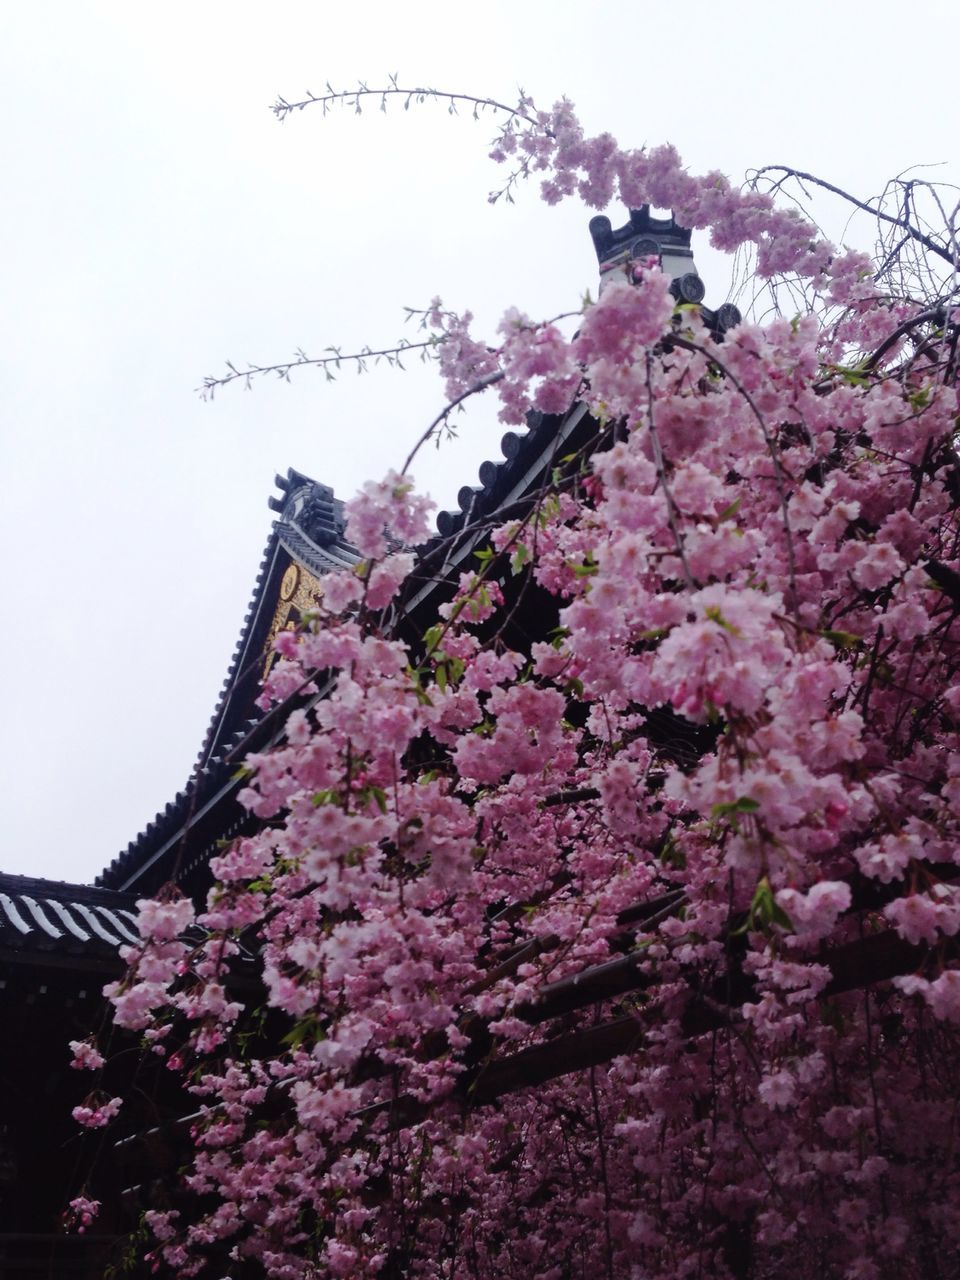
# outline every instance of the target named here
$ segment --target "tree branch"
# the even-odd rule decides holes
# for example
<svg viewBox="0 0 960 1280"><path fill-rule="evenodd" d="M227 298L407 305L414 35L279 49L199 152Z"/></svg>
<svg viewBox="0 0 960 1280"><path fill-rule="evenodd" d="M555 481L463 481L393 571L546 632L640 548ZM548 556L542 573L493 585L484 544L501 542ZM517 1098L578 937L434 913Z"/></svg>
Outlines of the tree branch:
<svg viewBox="0 0 960 1280"><path fill-rule="evenodd" d="M359 373L366 372L370 361L375 365L382 362L391 367L404 369L401 357L411 351L421 351L421 359L426 359L428 353L441 344L445 339L442 335L415 342L402 340L392 347L376 349L364 346L359 352L345 354L338 348L331 346L324 349L331 354L311 358L301 349L297 349L292 360L267 366L250 364L244 369L239 369L231 361L225 361L228 374L220 376L207 375L198 391L203 400L213 399L216 389L242 379L247 390L252 389L252 381L255 377L273 374L282 380L289 381L291 372L298 368L310 366L324 369L327 381L335 381L335 372L345 363L353 363Z"/></svg>
<svg viewBox="0 0 960 1280"><path fill-rule="evenodd" d="M426 87L404 87L397 84L397 76L389 75L387 87L372 88L362 81L353 89L336 91L328 81L323 94L317 95L307 90L304 98L290 103L279 95L271 108L278 119L283 120L295 111L301 111L312 105L320 105L325 116L335 105L352 107L358 115L362 113L362 99L380 98L379 109L385 112L388 97L404 97L404 110L408 110L412 103L419 105L429 100L446 102L450 114L457 114L457 103L469 105L474 119L479 119L482 112L488 109L536 126L540 123L525 110L532 103L522 92L517 105L512 107L496 99Z"/></svg>
<svg viewBox="0 0 960 1280"><path fill-rule="evenodd" d="M767 174L778 173L783 175L780 182L790 177L813 184L838 196L854 206L889 224L900 228L930 252L941 258L952 267L956 266L953 255L943 246L924 233L920 231L903 218L890 215L877 206L861 200L835 185L810 173L780 165L766 165L756 171L754 181Z"/></svg>

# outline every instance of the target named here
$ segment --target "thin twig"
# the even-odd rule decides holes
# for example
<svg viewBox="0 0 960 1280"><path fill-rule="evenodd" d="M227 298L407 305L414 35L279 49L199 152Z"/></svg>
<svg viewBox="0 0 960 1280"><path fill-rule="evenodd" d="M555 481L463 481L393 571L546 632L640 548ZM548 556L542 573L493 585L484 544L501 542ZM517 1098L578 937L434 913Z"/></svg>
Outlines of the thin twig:
<svg viewBox="0 0 960 1280"><path fill-rule="evenodd" d="M703 355L724 374L743 397L757 420L773 464L775 485L777 489L783 521L788 564L788 574L791 592L791 611L797 615L796 565L792 531L789 517L786 487L786 479L775 442L769 432L766 423L753 398L737 377L713 352L690 340L674 335L670 340L674 346Z"/></svg>
<svg viewBox="0 0 960 1280"><path fill-rule="evenodd" d="M446 405L423 432L411 449L399 474L406 475L418 452L433 436L438 428L447 418L451 412L472 396L479 393L502 380L505 374L501 369L486 375Z"/></svg>
<svg viewBox="0 0 960 1280"><path fill-rule="evenodd" d="M198 392L204 400L212 399L217 389L239 380L244 380L247 389L251 389L253 378L273 374L282 380L289 381L291 372L298 368L311 366L325 369L327 381L335 381L335 375L330 368L339 369L342 363L354 363L358 372L365 372L369 362L376 364L383 362L391 367L403 369L401 357L410 351L422 351L421 359L445 341L445 335L435 335L423 341L412 342L402 340L394 346L380 349L363 348L357 352L344 354L336 347L325 348L330 354L312 358L299 348L291 360L266 366L250 364L244 369L237 368L230 360L225 362L229 372L223 376L206 375Z"/></svg>
<svg viewBox="0 0 960 1280"><path fill-rule="evenodd" d="M654 401L651 370L652 360L648 350L646 358L646 382L648 401L648 424L658 478L665 497L668 522L675 541L677 552L682 566L686 584L691 591L696 591L697 584L690 569L677 519L677 507L666 476L664 456L656 429L654 417Z"/></svg>
<svg viewBox="0 0 960 1280"><path fill-rule="evenodd" d="M316 95L307 90L304 98L290 103L279 94L271 109L278 119L282 120L294 112L316 105L321 106L324 116L335 105L352 106L358 115L362 110L360 104L363 99L372 97L380 99L380 110L386 110L386 100L391 97L403 97L405 111L413 102L420 104L430 100L446 102L453 113L457 113L455 103L469 104L475 119L487 109L519 119L533 126L539 126L539 122L524 109L531 103L522 93L516 106L512 106L495 99L426 87L407 88L399 85L395 76L388 76L389 86L372 88L360 81L356 88L337 91L328 83L324 94Z"/></svg>
<svg viewBox="0 0 960 1280"><path fill-rule="evenodd" d="M790 177L811 183L838 196L860 209L891 225L901 228L913 239L924 246L927 250L946 261L953 268L955 264L953 256L947 249L903 219L887 213L877 206L861 200L835 185L812 174L782 165L766 165L756 171L755 180L769 173L782 173L786 179Z"/></svg>

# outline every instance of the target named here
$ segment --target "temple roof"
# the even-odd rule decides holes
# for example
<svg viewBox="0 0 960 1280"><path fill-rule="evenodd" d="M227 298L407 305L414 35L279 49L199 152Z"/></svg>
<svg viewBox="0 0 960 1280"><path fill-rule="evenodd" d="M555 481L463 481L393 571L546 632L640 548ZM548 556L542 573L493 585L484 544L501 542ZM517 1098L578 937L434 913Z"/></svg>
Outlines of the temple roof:
<svg viewBox="0 0 960 1280"><path fill-rule="evenodd" d="M268 500L277 515L265 549L250 603L194 773L185 786L98 877L98 885L149 894L172 875L181 880L208 858L216 843L241 834L246 818L234 801L241 784L236 772L249 751L259 749L280 733L282 726L255 706L266 661L274 636L276 612L290 564L299 565L316 579L331 571L351 567L361 560L358 551L346 540L343 505L328 487L293 469L275 479L280 493ZM470 522L520 496L551 462L557 450L587 413L579 404L565 415L530 414L527 433L508 432L502 439L503 460L482 463L479 487L465 486L459 491L460 512L440 512L437 537L422 550L427 554ZM437 564L406 610L411 613L469 554L474 541L460 541L443 564ZM195 833L188 842L185 836L189 828Z"/></svg>
<svg viewBox="0 0 960 1280"><path fill-rule="evenodd" d="M494 511L511 500L514 494L519 497L529 481L537 474L564 441L575 422L586 416L584 406L577 406L563 415L548 415L534 410L527 415L527 430L523 432L507 431L500 440L502 458L485 460L478 469L479 485L462 485L457 496L459 510L446 510L438 513L437 526L439 538L449 538L473 521Z"/></svg>
<svg viewBox="0 0 960 1280"><path fill-rule="evenodd" d="M106 889L9 874L0 874L0 957L8 961L19 959L35 963L60 957L83 963L90 960L119 961L119 948L139 941L134 910L136 896Z"/></svg>
<svg viewBox="0 0 960 1280"><path fill-rule="evenodd" d="M293 563L317 579L329 571L352 567L361 557L346 539L343 506L331 489L292 469L275 479L280 495L269 498L269 506L278 514L267 541L248 608L193 775L179 793L99 875L96 883L112 889L152 891L180 866L178 847L183 831L237 788L233 776L267 717L254 705L272 643L277 605L283 591L284 577ZM211 839L231 838L239 828L236 824L217 830ZM190 861L197 862L196 850L190 852Z"/></svg>
<svg viewBox="0 0 960 1280"><path fill-rule="evenodd" d="M268 502L277 515L266 546L247 614L193 775L184 788L98 877L99 886L150 894L173 875L181 882L204 865L218 844L249 829L250 818L235 801L241 784L236 772L249 751L262 749L281 735L282 723L255 707L260 685L278 624L278 606L295 565L317 580L328 572L356 565L361 557L345 538L344 507L330 488L293 469L275 479L280 492ZM508 431L501 440L501 458L481 464L476 485L463 485L458 494L459 511L440 511L437 520L438 536L426 545L402 611L410 618L436 608L438 590L461 570L484 533L469 527L529 496L562 455L581 447L595 432L585 406L578 402L562 415L529 414L527 432ZM653 218L646 207L630 212L628 224L616 230L603 215L589 223L604 280L637 257L657 256L679 301L699 303L704 291L690 248L690 233L670 219ZM719 336L741 319L736 308L726 303L715 312L701 306L704 322Z"/></svg>

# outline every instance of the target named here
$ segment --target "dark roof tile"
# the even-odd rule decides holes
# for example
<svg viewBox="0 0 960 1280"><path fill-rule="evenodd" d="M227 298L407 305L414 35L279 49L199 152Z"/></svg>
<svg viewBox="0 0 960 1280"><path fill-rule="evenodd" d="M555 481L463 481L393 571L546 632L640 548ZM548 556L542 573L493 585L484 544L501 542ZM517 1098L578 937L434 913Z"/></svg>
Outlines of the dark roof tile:
<svg viewBox="0 0 960 1280"><path fill-rule="evenodd" d="M98 958L116 955L121 946L138 941L135 910L135 895L93 887L7 874L0 877L0 952L20 954L26 958L35 953L61 953Z"/></svg>
<svg viewBox="0 0 960 1280"><path fill-rule="evenodd" d="M291 468L285 477L276 477L281 496L268 499L271 509L278 513L261 559L252 596L193 775L184 787L99 876L96 883L111 887L123 886L190 818L191 814L227 783L237 764L231 761L231 750L241 743L260 718L251 719L262 657L285 557L291 557L316 576L353 566L361 560L358 551L344 538L345 520L343 506L330 489Z"/></svg>

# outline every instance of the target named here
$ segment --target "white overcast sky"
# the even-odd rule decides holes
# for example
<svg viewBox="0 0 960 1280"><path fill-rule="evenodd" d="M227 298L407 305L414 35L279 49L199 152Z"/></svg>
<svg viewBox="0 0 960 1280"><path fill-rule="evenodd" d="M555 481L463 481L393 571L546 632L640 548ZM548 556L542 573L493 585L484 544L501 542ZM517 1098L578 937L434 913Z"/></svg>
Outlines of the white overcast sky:
<svg viewBox="0 0 960 1280"><path fill-rule="evenodd" d="M161 4L75 0L8 0L0 6L0 276L0 412L3 725L1 869L80 881L92 878L185 783L219 693L269 532L274 473L292 465L350 496L364 479L397 465L443 398L433 372L346 374L333 386L306 369L292 383L229 389L203 404L194 388L226 359L270 363L303 348L389 343L405 332L402 309L439 295L453 308L472 307L488 334L509 304L541 317L571 308L596 278L585 208L547 208L529 187L515 207L485 203L500 173L486 158L492 123L449 118L440 107L324 118L314 108L280 126L267 109L275 97L400 74L401 80L513 100L519 84L545 106L566 93L591 132L609 129L629 146L672 140L695 171L718 167L735 177L762 163L789 162L868 195L907 165L944 162L937 175L957 181L956 4L947 0L682 3L486 0L482 3L171 0ZM447 506L484 457L499 457L496 413L482 409L466 418L458 445L423 457L416 478ZM700 250L696 256L714 306L724 299L724 265Z"/></svg>

